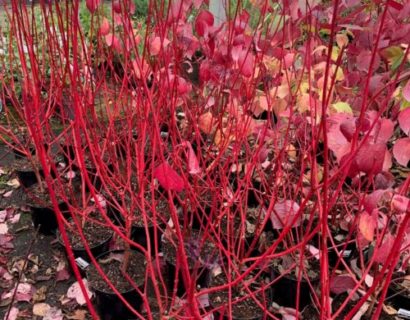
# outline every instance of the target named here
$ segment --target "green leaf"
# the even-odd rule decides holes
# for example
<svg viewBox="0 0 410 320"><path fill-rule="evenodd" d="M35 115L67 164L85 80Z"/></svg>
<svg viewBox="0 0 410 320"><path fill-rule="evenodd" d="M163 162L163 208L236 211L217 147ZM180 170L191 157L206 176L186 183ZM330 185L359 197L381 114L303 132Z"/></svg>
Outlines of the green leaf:
<svg viewBox="0 0 410 320"><path fill-rule="evenodd" d="M331 109L335 111L333 112L340 113L346 113L352 115L353 115L353 112L351 107L348 103L344 102L338 102L331 105Z"/></svg>

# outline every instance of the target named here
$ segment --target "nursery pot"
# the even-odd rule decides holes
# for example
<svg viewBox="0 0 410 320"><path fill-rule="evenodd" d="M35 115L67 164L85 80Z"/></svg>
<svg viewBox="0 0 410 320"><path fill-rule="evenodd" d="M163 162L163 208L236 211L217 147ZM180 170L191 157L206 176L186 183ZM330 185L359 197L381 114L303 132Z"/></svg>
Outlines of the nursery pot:
<svg viewBox="0 0 410 320"><path fill-rule="evenodd" d="M298 289L298 279L288 276L284 276L272 285L272 295L275 302L281 306L295 308L296 306L296 300ZM307 281L302 278L300 282L299 295L299 309L302 309L307 306L310 302L310 287ZM279 273L275 272L275 277L279 277Z"/></svg>
<svg viewBox="0 0 410 320"><path fill-rule="evenodd" d="M410 290L397 281L400 278L404 276L404 273L396 273L389 287L386 301L393 306L397 310L401 309L408 312L410 315Z"/></svg>
<svg viewBox="0 0 410 320"><path fill-rule="evenodd" d="M280 306L287 307L296 308L296 301L298 290L298 284L299 286L299 310L303 310L307 305L311 303L311 288L307 280L302 277L298 282L298 278L290 274L287 274L282 276L279 272L276 267L273 267L273 273L274 279L278 278L271 286L272 295L272 299ZM314 279L310 279L312 286L319 282L319 276Z"/></svg>
<svg viewBox="0 0 410 320"><path fill-rule="evenodd" d="M178 281L176 291L176 295L181 298L187 291L183 278L181 269L177 270L176 266L172 263L166 260L166 272L168 280L168 288L170 293L174 292L176 277L178 277ZM201 267L197 269L191 269L189 270L191 277L195 279L195 284L197 288L206 288L208 284L209 280L208 281L209 275L209 270L205 267Z"/></svg>
<svg viewBox="0 0 410 320"><path fill-rule="evenodd" d="M209 298L209 302L213 309L219 308L214 313L214 320L260 320L264 319L264 309L268 309L272 302L272 297L271 292L267 287L264 292L259 293L260 297L259 298L262 304L265 300L265 308L260 308L253 299L252 296L244 300L235 302L236 299L241 299L246 293L245 289L241 287L233 287L231 292L232 296L232 308L230 314L228 307L229 293L228 288L217 292L210 293ZM221 273L216 275L212 272L210 272L209 283L209 287L212 287L222 285L226 283L227 279L226 275ZM262 272L257 278L264 284L269 282L273 278L270 266L267 270ZM250 286L254 285L256 282L252 282Z"/></svg>
<svg viewBox="0 0 410 320"><path fill-rule="evenodd" d="M109 247L113 236L113 232L106 232L106 235L102 229L88 232L85 232L85 228L83 228L84 235L89 243L91 253L95 257L99 257L104 253L109 251ZM72 236L70 236L69 230L67 230L75 260L81 271L83 276L85 275L84 271L85 269L91 261L90 257L84 247L80 244L78 242L74 244L73 241ZM57 230L57 238L60 245L64 248L66 248L64 242L61 237L61 233ZM91 237L94 233L95 237ZM93 238L90 241L89 237Z"/></svg>
<svg viewBox="0 0 410 320"><path fill-rule="evenodd" d="M58 227L58 223L57 221L56 214L52 208L48 207L38 206L32 204L28 206L31 210L31 215L33 224L35 229L39 231L41 234L48 235L55 235ZM61 203L59 206L60 211L64 212L67 211L67 206L65 203Z"/></svg>
<svg viewBox="0 0 410 320"><path fill-rule="evenodd" d="M213 265L217 260L217 250L214 244L208 240L204 241L201 237L201 233L197 230L191 230L190 233L185 235L183 245L188 259L188 266L191 279L195 279L195 284L197 288L207 287L209 274L209 266ZM178 245L178 240L173 233L164 233L162 250L164 255L164 259L166 263L168 280L168 288L170 293L176 291L176 294L180 297L186 293L189 288L186 287L183 278L183 272L179 266L177 269L177 257L179 248L174 246L169 239L170 236L174 237L173 242ZM178 281L177 287L175 287L176 281Z"/></svg>
<svg viewBox="0 0 410 320"><path fill-rule="evenodd" d="M87 277L89 284L95 295L93 303L100 317L100 320L106 320L135 319L136 317L121 300L104 282L94 267L90 265L87 271ZM126 301L137 311L141 312L142 298L140 295L126 280L122 275L116 284L114 279L110 277L117 278L121 273L121 262L114 257L123 255L124 251L109 251L97 257L97 261L106 260L100 265ZM130 262L127 271L129 274L132 270L134 275L131 275L135 283L142 292L144 291L145 273L145 258L141 253L133 251L131 255Z"/></svg>
<svg viewBox="0 0 410 320"><path fill-rule="evenodd" d="M32 186L37 183L38 183L36 175L34 171L29 171L19 170L15 170L16 174L20 183L24 188L28 188Z"/></svg>
<svg viewBox="0 0 410 320"><path fill-rule="evenodd" d="M143 212L141 207L136 207L132 209L131 224L131 240L137 243L143 248L148 249L148 243L150 244L151 252L150 251L151 257L161 250L162 240L161 242L162 230L165 230L166 221L168 221L170 216L170 212L168 204L165 200L160 198L156 199L156 214L155 218L150 206L152 205L151 193L147 193L141 205L145 205L145 213L147 216L147 226L148 232L146 232L144 221L142 217ZM126 222L120 212L115 207L109 206L108 211L109 216L115 224L125 227L126 226ZM123 205L128 207L130 201L129 199L124 201ZM138 250L137 246L132 248ZM154 249L157 245L158 250Z"/></svg>

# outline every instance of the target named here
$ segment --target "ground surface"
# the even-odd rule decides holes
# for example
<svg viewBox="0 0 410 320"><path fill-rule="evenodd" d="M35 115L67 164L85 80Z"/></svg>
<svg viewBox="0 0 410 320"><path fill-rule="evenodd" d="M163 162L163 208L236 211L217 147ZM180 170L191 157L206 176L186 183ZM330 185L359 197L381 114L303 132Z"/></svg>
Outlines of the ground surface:
<svg viewBox="0 0 410 320"><path fill-rule="evenodd" d="M80 307L76 301L67 297L67 292L70 286L75 282L75 278L68 272L63 250L55 240L54 236L37 235L32 224L30 212L25 207L25 196L21 187L11 186L15 181L13 175L8 173L14 157L4 146L0 146L0 210L4 214L0 214L0 319L6 319L6 315L10 309L13 313L9 316L9 320L16 319L13 315L18 308L18 319L47 319L51 320L64 319L87 319L86 308ZM20 284L13 300L12 296L17 283ZM34 314L45 314L40 316Z"/></svg>

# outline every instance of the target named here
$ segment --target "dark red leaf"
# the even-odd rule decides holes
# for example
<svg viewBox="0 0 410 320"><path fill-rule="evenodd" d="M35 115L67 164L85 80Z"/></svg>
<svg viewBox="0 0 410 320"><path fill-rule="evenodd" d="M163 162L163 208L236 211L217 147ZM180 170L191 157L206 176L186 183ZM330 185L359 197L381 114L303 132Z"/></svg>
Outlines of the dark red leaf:
<svg viewBox="0 0 410 320"><path fill-rule="evenodd" d="M356 156L352 167L358 171L363 172L367 174L376 174L382 171L383 167L384 160L384 156L379 155L384 155L387 149L386 145L383 143L378 143L374 144L370 143L366 143L362 146L361 146Z"/></svg>
<svg viewBox="0 0 410 320"><path fill-rule="evenodd" d="M336 294L340 294L352 289L355 287L356 283L352 276L348 274L344 274L333 277L330 282L330 289L332 293Z"/></svg>
<svg viewBox="0 0 410 320"><path fill-rule="evenodd" d="M195 22L195 30L199 36L204 36L207 32L208 29L213 26L214 22L214 18L211 12L210 12L206 10L202 10L198 15Z"/></svg>
<svg viewBox="0 0 410 320"><path fill-rule="evenodd" d="M354 120L345 120L347 121L343 121L340 125L340 130L347 140L350 142L353 137L354 134L356 129L356 125Z"/></svg>
<svg viewBox="0 0 410 320"><path fill-rule="evenodd" d="M86 0L86 6L88 10L92 13L94 13L97 9L101 2L101 0Z"/></svg>
<svg viewBox="0 0 410 320"><path fill-rule="evenodd" d="M157 179L163 188L167 190L171 190L175 191L180 192L184 189L184 181L172 167L166 162L162 163L162 164L155 168L153 173L153 177Z"/></svg>

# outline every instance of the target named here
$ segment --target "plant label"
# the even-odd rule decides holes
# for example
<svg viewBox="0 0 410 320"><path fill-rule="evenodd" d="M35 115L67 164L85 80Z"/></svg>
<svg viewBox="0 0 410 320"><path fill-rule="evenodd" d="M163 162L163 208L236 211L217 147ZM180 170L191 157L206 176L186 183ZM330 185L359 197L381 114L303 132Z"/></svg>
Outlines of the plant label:
<svg viewBox="0 0 410 320"><path fill-rule="evenodd" d="M89 263L80 257L79 257L75 259L77 265L80 269L85 270L89 265Z"/></svg>
<svg viewBox="0 0 410 320"><path fill-rule="evenodd" d="M401 309L401 307L398 311L397 315L402 318L406 319L410 319L410 311L405 309Z"/></svg>
<svg viewBox="0 0 410 320"><path fill-rule="evenodd" d="M352 250L345 250L343 253L343 258L348 258L351 254Z"/></svg>

